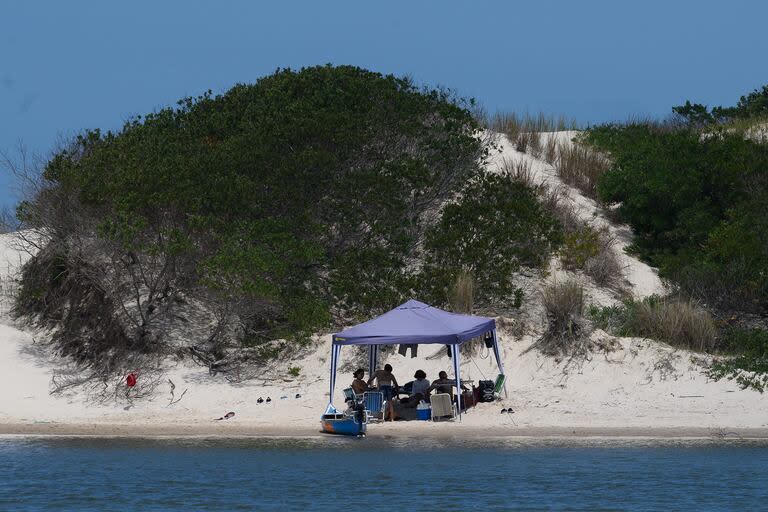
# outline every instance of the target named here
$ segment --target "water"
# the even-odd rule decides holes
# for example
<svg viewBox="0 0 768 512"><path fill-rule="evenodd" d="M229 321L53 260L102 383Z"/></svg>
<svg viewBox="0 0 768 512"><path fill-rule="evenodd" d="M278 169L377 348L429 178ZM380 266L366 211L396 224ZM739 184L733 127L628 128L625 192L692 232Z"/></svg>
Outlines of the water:
<svg viewBox="0 0 768 512"><path fill-rule="evenodd" d="M0 438L0 510L118 510L123 511L168 510L328 510L335 507L345 510L423 510L427 511L474 510L755 510L768 508L768 445L759 443L667 442L662 444L590 442L525 442L509 440L474 441L326 438L319 440L192 440L52 438Z"/></svg>

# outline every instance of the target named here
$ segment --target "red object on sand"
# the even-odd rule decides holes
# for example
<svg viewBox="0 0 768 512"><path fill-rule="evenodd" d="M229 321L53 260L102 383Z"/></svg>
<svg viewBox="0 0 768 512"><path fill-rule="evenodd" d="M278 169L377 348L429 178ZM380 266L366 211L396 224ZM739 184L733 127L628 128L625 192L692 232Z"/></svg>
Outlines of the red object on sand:
<svg viewBox="0 0 768 512"><path fill-rule="evenodd" d="M126 383L128 387L133 387L136 385L137 381L137 377L135 373L129 373L126 379Z"/></svg>

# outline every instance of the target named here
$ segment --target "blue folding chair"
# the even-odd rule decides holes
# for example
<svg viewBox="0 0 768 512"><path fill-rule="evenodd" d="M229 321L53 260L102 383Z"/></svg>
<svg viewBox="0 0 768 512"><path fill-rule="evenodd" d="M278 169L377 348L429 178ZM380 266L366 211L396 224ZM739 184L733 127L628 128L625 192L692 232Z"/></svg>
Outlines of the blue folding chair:
<svg viewBox="0 0 768 512"><path fill-rule="evenodd" d="M374 418L382 420L384 419L384 401L382 392L365 392L363 395L363 401L368 418Z"/></svg>

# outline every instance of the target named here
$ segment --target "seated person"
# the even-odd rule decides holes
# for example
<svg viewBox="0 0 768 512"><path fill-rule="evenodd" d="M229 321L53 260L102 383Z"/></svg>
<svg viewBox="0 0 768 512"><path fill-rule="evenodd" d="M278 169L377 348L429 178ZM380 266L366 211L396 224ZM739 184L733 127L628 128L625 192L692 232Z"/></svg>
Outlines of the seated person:
<svg viewBox="0 0 768 512"><path fill-rule="evenodd" d="M408 398L404 398L403 400L393 400L391 403L392 406L390 412L389 419L394 420L417 420L417 408L418 402L410 403Z"/></svg>
<svg viewBox="0 0 768 512"><path fill-rule="evenodd" d="M395 419L400 419L415 420L417 416L416 409L421 400L428 400L430 383L426 378L426 373L422 370L417 370L414 375L415 380L405 385L411 384L410 396L395 403L393 408Z"/></svg>
<svg viewBox="0 0 768 512"><path fill-rule="evenodd" d="M449 379L445 371L439 371L439 379L433 381L431 385L428 390L429 391L435 390L438 393L446 393L452 395L455 384L455 380ZM461 389L468 392L468 388L462 384Z"/></svg>
<svg viewBox="0 0 768 512"><path fill-rule="evenodd" d="M354 379L350 386L357 395L360 395L369 390L369 386L363 379L365 373L363 369L357 369L353 374Z"/></svg>
<svg viewBox="0 0 768 512"><path fill-rule="evenodd" d="M429 394L430 383L426 378L426 373L420 369L415 372L414 376L415 380L413 382L409 401L417 403L421 400L427 398Z"/></svg>
<svg viewBox="0 0 768 512"><path fill-rule="evenodd" d="M372 376L368 379L367 383L368 387L375 380L377 381L378 389L382 392L384 400L387 401L391 400L395 394L394 390L399 388L397 381L392 373L393 368L390 364L386 364L383 370L376 370Z"/></svg>

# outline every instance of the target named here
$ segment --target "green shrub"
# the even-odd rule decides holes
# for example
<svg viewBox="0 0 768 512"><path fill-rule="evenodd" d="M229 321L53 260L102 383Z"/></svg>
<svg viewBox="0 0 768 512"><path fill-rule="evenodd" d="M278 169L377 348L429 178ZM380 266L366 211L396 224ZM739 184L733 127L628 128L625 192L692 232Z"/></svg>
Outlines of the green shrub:
<svg viewBox="0 0 768 512"><path fill-rule="evenodd" d="M474 278L474 300L484 303L501 303L510 305L519 302L512 276L521 267L540 267L547 263L551 253L563 241L559 222L541 204L535 191L516 180L514 176L506 173L481 173L471 180L461 192L460 198L444 207L439 223L428 234L425 245L426 259L422 280L434 302L441 304L447 302L448 294L456 279L462 272L470 272Z"/></svg>
<svg viewBox="0 0 768 512"><path fill-rule="evenodd" d="M569 270L579 270L584 269L588 260L595 257L600 253L602 245L599 232L591 227L585 225L579 230L565 235L563 244L560 250L560 257L564 267Z"/></svg>
<svg viewBox="0 0 768 512"><path fill-rule="evenodd" d="M750 388L763 392L768 384L768 331L761 329L739 329L733 328L726 331L723 342L723 350L734 356L715 360L707 374L714 379L719 380L723 378L734 379L743 389Z"/></svg>
<svg viewBox="0 0 768 512"><path fill-rule="evenodd" d="M599 307L593 304L587 309L588 315L596 327L611 333L617 336L630 336L631 334L625 329L625 325L627 316L627 300L623 305L616 305Z"/></svg>
<svg viewBox="0 0 768 512"><path fill-rule="evenodd" d="M299 376L301 371L300 367L289 367L288 372L289 375L295 378Z"/></svg>
<svg viewBox="0 0 768 512"><path fill-rule="evenodd" d="M620 287L620 281L623 273L623 269L616 253L613 248L613 241L607 230L597 230L585 224L581 224L578 228L565 233L563 244L559 252L560 258L564 268L571 271L581 270L595 281L597 285Z"/></svg>
<svg viewBox="0 0 768 512"><path fill-rule="evenodd" d="M513 292L513 297L512 307L518 309L522 306L524 294L524 291L520 288L516 288Z"/></svg>

